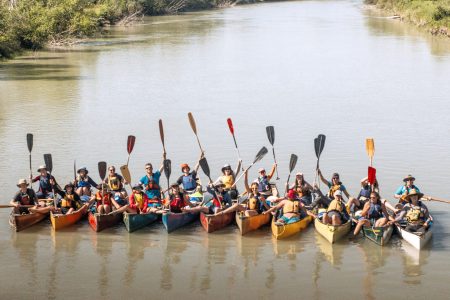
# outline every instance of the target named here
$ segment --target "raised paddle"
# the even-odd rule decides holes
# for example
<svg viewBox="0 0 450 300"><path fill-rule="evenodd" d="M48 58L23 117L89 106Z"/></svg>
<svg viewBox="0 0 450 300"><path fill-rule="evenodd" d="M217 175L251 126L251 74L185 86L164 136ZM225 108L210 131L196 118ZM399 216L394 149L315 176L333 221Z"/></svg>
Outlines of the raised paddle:
<svg viewBox="0 0 450 300"><path fill-rule="evenodd" d="M98 162L98 169L100 178L102 183L101 185L102 191L101 189L102 199L102 205L104 205L104 191L103 184L106 176L107 164L107 163L103 161L99 161L101 162Z"/></svg>
<svg viewBox="0 0 450 300"><path fill-rule="evenodd" d="M200 167L201 167L204 173L208 178L211 183L213 182L210 176L210 169L207 161L205 157L203 157L203 158L199 160Z"/></svg>
<svg viewBox="0 0 450 300"><path fill-rule="evenodd" d="M128 156L127 163L126 165L128 166L131 153L133 150L135 143L136 137L132 135L129 135L127 139L127 148Z"/></svg>
<svg viewBox="0 0 450 300"><path fill-rule="evenodd" d="M162 142L163 148L164 153L166 153L165 144L164 133L162 120L160 118L159 121L159 127L161 142Z"/></svg>
<svg viewBox="0 0 450 300"><path fill-rule="evenodd" d="M74 160L73 170L74 178L75 186L76 184L77 179L76 174L76 160Z"/></svg>
<svg viewBox="0 0 450 300"><path fill-rule="evenodd" d="M168 190L169 192L170 186L170 181L169 183L171 172L171 160L167 159L163 161L163 170L166 177L167 178Z"/></svg>
<svg viewBox="0 0 450 300"><path fill-rule="evenodd" d="M373 186L375 184L376 178L376 169L370 166L368 168L368 180L369 184Z"/></svg>
<svg viewBox="0 0 450 300"><path fill-rule="evenodd" d="M321 154L324 148L326 137L325 135L321 134L319 134L317 138L314 139L314 146L316 157L317 157L316 172L315 183L316 181L318 176L319 164ZM319 181L318 180L320 186L320 179Z"/></svg>
<svg viewBox="0 0 450 300"><path fill-rule="evenodd" d="M199 140L197 132L196 123L193 116L191 112L189 112L188 115L189 122L192 129L195 135L199 146L202 153L204 152Z"/></svg>
<svg viewBox="0 0 450 300"><path fill-rule="evenodd" d="M272 126L267 126L266 128L267 136L269 141L272 146L273 157L274 159L275 164L277 164L274 147L275 136L274 127ZM276 166L276 172L277 176L276 180L278 180L280 179L278 173L278 169Z"/></svg>
<svg viewBox="0 0 450 300"><path fill-rule="evenodd" d="M127 181L130 187L131 191L132 191L131 179L131 175L129 169L127 165L122 165L120 168L121 173L125 180L126 181Z"/></svg>
<svg viewBox="0 0 450 300"><path fill-rule="evenodd" d="M235 181L232 186L233 187L235 187L237 183L242 177L245 173L246 172L257 162L261 160L268 152L267 148L263 146L258 152L256 155L254 160L251 165L246 168L244 172L243 171Z"/></svg>
<svg viewBox="0 0 450 300"><path fill-rule="evenodd" d="M50 173L51 177L52 175L53 166L52 161L52 155L50 154L44 154L44 160L47 171ZM53 200L55 208L56 208L57 205L56 200L56 196L54 188L54 185L52 185Z"/></svg>
<svg viewBox="0 0 450 300"><path fill-rule="evenodd" d="M33 134L29 133L28 133L26 137L27 141L27 145L29 153L29 162L30 176L30 180L32 177L32 160L31 156L33 145Z"/></svg>
<svg viewBox="0 0 450 300"><path fill-rule="evenodd" d="M366 150L369 157L370 162L370 166L372 166L374 153L375 149L374 143L374 139L372 138L367 138L366 141Z"/></svg>
<svg viewBox="0 0 450 300"><path fill-rule="evenodd" d="M298 156L294 154L291 154L289 166L289 173L286 184L286 190L285 192L286 194L289 188L289 182L291 174L296 165L298 158Z"/></svg>
<svg viewBox="0 0 450 300"><path fill-rule="evenodd" d="M236 150L237 150L238 158L240 161L241 159L241 157L237 144L234 132L234 127L231 118L228 118L227 121L228 126L233 138ZM242 165L241 164L242 170L242 171L244 170L244 166Z"/></svg>

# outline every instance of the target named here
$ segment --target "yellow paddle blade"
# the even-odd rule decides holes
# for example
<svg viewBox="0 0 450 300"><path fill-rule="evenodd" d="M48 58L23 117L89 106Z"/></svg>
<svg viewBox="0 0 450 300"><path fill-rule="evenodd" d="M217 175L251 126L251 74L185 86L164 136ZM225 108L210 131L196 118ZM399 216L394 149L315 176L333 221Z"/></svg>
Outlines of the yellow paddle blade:
<svg viewBox="0 0 450 300"><path fill-rule="evenodd" d="M373 138L367 138L366 141L366 150L369 157L372 158L374 155L375 149L374 142Z"/></svg>
<svg viewBox="0 0 450 300"><path fill-rule="evenodd" d="M122 175L126 181L130 184L131 184L131 177L130 172L127 165L124 165L120 167L120 168Z"/></svg>

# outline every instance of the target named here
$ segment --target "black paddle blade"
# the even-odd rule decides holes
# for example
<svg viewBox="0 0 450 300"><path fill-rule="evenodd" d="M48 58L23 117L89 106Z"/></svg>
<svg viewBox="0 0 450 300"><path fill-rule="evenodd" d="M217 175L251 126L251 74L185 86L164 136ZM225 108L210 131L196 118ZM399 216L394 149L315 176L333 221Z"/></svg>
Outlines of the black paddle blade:
<svg viewBox="0 0 450 300"><path fill-rule="evenodd" d="M129 135L127 139L127 150L128 154L132 154L131 153L133 150L135 143L136 137L132 135Z"/></svg>
<svg viewBox="0 0 450 300"><path fill-rule="evenodd" d="M207 161L205 157L203 157L199 162L200 166L205 174L209 179L210 176L210 169Z"/></svg>
<svg viewBox="0 0 450 300"><path fill-rule="evenodd" d="M253 164L254 163L255 163L261 160L268 152L267 148L263 146L259 151L255 157Z"/></svg>
<svg viewBox="0 0 450 300"><path fill-rule="evenodd" d="M319 154L320 144L319 138L315 138L314 141L314 146L316 157L319 158Z"/></svg>
<svg viewBox="0 0 450 300"><path fill-rule="evenodd" d="M274 127L272 126L267 126L266 129L267 134L269 141L272 146L274 145L275 138Z"/></svg>
<svg viewBox="0 0 450 300"><path fill-rule="evenodd" d="M320 140L319 145L320 145L319 150L319 156L320 156L324 148L325 144L326 136L322 134L319 134L318 136L319 142Z"/></svg>
<svg viewBox="0 0 450 300"><path fill-rule="evenodd" d="M33 134L29 133L28 133L26 137L27 139L27 144L29 152L31 153L33 146Z"/></svg>
<svg viewBox="0 0 450 300"><path fill-rule="evenodd" d="M107 163L103 161L99 162L98 163L98 167L99 175L102 181L105 179L106 175L107 167Z"/></svg>
<svg viewBox="0 0 450 300"><path fill-rule="evenodd" d="M164 159L163 166L164 172L168 181L169 181L169 180L171 173L171 160L167 159L165 161Z"/></svg>
<svg viewBox="0 0 450 300"><path fill-rule="evenodd" d="M295 167L298 159L298 156L294 154L291 154L289 166L289 172L291 173Z"/></svg>
<svg viewBox="0 0 450 300"><path fill-rule="evenodd" d="M52 155L50 154L44 154L44 160L46 167L47 171L50 173L52 173L53 166L52 161Z"/></svg>

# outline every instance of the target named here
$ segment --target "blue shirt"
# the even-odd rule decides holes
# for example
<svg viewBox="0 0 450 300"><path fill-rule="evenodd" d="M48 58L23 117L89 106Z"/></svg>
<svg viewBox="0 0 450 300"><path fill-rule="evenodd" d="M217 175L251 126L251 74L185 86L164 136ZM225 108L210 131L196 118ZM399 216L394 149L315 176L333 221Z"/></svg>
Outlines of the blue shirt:
<svg viewBox="0 0 450 300"><path fill-rule="evenodd" d="M160 196L160 193L159 182L161 174L159 170L158 170L152 174L151 178L150 179L147 175L143 176L140 180L140 183L144 185L147 188L147 185L152 182L152 183L157 185L159 187L156 189L148 189L145 192L149 199L158 198L159 200Z"/></svg>
<svg viewBox="0 0 450 300"><path fill-rule="evenodd" d="M403 185L404 186L399 187L395 193L397 195L403 195L406 191L407 188L408 190L408 194L409 193L414 189L419 193L420 191L418 187L414 185L412 187L408 187L408 188L407 187Z"/></svg>

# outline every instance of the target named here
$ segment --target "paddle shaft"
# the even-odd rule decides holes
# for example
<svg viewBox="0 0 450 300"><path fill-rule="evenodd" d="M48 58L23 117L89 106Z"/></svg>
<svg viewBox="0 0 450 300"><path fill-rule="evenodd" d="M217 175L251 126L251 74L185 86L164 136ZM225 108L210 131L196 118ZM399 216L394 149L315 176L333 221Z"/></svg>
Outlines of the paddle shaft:
<svg viewBox="0 0 450 300"><path fill-rule="evenodd" d="M275 164L277 165L277 159L276 161L275 151L273 145L272 146L272 150ZM276 173L277 177L276 180L277 180L281 179L279 178L278 169L276 165Z"/></svg>
<svg viewBox="0 0 450 300"><path fill-rule="evenodd" d="M450 204L450 201L449 200L445 200L436 198L430 196L426 196L422 198L423 200L430 201L434 201L444 203Z"/></svg>
<svg viewBox="0 0 450 300"><path fill-rule="evenodd" d="M0 208L11 208L16 206L9 204L8 204L6 205L0 205ZM22 205L20 207L30 208L35 206L33 205Z"/></svg>
<svg viewBox="0 0 450 300"><path fill-rule="evenodd" d="M286 184L286 186L285 195L288 191L289 187L289 182L291 174L292 173L289 173Z"/></svg>

